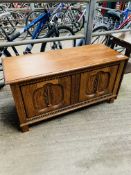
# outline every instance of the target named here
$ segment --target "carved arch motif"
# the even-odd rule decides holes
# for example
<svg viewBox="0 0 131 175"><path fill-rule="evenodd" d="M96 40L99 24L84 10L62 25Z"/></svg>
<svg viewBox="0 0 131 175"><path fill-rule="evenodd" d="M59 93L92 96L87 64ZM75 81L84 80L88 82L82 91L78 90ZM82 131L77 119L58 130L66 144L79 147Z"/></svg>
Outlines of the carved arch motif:
<svg viewBox="0 0 131 175"><path fill-rule="evenodd" d="M34 108L40 112L47 109L48 108L56 108L62 105L63 104L64 96L64 91L63 86L59 84L48 83L43 86L43 87L36 90L34 92L33 96Z"/></svg>
<svg viewBox="0 0 131 175"><path fill-rule="evenodd" d="M91 96L95 96L97 94L101 94L105 92L108 88L110 80L110 73L108 72L107 72L102 71L98 72L88 77L86 83L86 95Z"/></svg>

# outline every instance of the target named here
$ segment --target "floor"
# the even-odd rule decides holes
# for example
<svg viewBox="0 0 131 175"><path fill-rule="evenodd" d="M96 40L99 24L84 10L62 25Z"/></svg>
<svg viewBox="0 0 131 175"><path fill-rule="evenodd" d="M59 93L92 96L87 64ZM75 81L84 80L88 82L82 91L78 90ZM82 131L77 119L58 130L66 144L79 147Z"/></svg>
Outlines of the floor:
<svg viewBox="0 0 131 175"><path fill-rule="evenodd" d="M129 74L124 76L124 77L118 98L113 104L103 103L80 110L49 121L43 122L37 125L30 127L30 131L25 133L20 133L18 126L17 116L14 103L8 86L7 86L0 90L0 175L68 175L131 175L131 85L131 74Z"/></svg>

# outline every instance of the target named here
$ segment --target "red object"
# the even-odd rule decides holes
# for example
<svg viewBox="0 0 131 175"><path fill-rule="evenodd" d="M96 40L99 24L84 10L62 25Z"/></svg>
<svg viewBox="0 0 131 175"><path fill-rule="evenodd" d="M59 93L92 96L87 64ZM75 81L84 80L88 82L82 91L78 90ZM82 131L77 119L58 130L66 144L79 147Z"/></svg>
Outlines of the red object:
<svg viewBox="0 0 131 175"><path fill-rule="evenodd" d="M125 2L120 2L120 10L124 10L125 8Z"/></svg>
<svg viewBox="0 0 131 175"><path fill-rule="evenodd" d="M123 29L130 21L131 23L131 15L129 15L127 19L124 21L122 23L117 29L118 30Z"/></svg>
<svg viewBox="0 0 131 175"><path fill-rule="evenodd" d="M108 8L107 7L107 2L103 2L102 7ZM107 10L103 9L101 11L102 15L105 15L106 11Z"/></svg>

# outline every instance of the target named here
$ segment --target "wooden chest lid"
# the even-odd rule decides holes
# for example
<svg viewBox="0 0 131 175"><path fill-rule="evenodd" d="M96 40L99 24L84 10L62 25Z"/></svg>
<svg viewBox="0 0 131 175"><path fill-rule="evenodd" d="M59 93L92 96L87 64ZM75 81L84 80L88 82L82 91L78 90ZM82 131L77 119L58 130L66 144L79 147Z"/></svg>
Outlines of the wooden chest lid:
<svg viewBox="0 0 131 175"><path fill-rule="evenodd" d="M25 55L21 56L17 56L9 58L4 58L3 61L4 72L5 80L6 84L10 84L24 81L46 76L70 71L87 67L87 68L90 67L104 64L123 60L128 59L126 56L124 56L117 52L101 44L96 44L98 45L89 45L67 49L51 51L46 52L42 53Z"/></svg>

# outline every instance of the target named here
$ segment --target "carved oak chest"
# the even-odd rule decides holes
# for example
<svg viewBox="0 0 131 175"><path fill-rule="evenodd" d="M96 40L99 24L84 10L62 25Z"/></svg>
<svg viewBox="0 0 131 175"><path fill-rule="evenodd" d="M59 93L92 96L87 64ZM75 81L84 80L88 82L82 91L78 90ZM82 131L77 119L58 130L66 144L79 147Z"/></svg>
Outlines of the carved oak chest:
<svg viewBox="0 0 131 175"><path fill-rule="evenodd" d="M22 131L29 131L29 125L67 112L99 102L104 101L112 102L117 97L124 71L128 58L109 48L105 46L100 44L101 45L95 45L85 46L62 50L50 51L48 52L35 54L3 59L5 79L6 84L10 84L16 107Z"/></svg>

